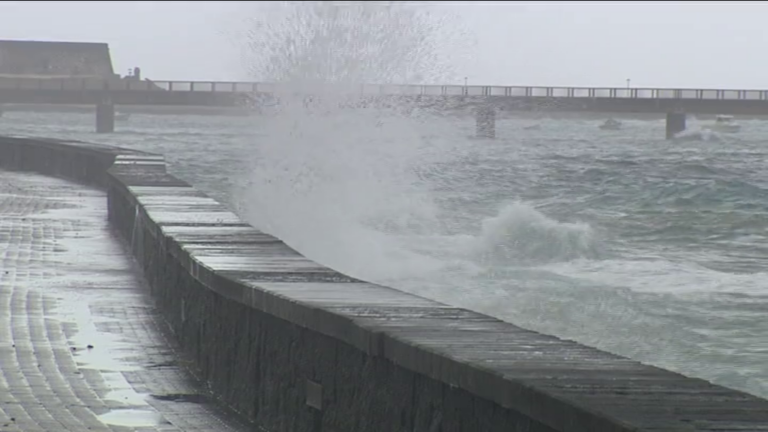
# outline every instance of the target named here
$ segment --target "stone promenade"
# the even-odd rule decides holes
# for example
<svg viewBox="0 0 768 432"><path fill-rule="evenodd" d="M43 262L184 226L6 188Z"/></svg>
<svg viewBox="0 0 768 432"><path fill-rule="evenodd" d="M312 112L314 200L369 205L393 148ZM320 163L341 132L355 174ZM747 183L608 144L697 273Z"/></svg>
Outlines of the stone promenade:
<svg viewBox="0 0 768 432"><path fill-rule="evenodd" d="M106 198L103 192L53 178L26 173L0 171L0 431L38 432L71 431L243 431L252 429L222 410L198 389L161 331L162 322L152 304L147 287L122 244L108 227Z"/></svg>

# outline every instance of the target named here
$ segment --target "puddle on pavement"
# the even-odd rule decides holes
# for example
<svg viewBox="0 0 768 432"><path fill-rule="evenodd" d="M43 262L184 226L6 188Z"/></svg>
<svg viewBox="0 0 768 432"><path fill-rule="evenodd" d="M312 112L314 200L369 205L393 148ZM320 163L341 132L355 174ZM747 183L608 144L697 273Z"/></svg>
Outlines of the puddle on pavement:
<svg viewBox="0 0 768 432"><path fill-rule="evenodd" d="M147 394L143 394L136 392L129 382L125 378L122 373L102 373L102 378L104 379L106 386L111 390L104 396L104 400L116 402L129 406L137 407L142 406L147 406Z"/></svg>
<svg viewBox="0 0 768 432"><path fill-rule="evenodd" d="M113 245L107 247L103 239L105 232L101 222L90 223L89 218L99 221L104 218L101 211L103 197L98 192L86 195L69 199L74 209L60 209L49 211L36 216L59 220L86 221L78 224L76 229L67 232L65 238L59 238L58 244L66 247L67 251L55 254L51 259L57 263L57 269L67 269L55 278L38 281L37 288L57 299L56 306L46 314L46 318L73 324L76 330L74 335L69 334L68 343L79 369L94 369L103 372L126 372L142 370L133 360L136 356L137 344L122 337L120 323L121 315L96 316L91 309L92 304L109 311L112 304L119 305L140 294L132 293L124 288L135 283L127 261Z"/></svg>
<svg viewBox="0 0 768 432"><path fill-rule="evenodd" d="M116 409L101 415L98 417L100 421L108 425L138 428L143 427L150 427L168 423L160 414L154 411L135 409Z"/></svg>
<svg viewBox="0 0 768 432"><path fill-rule="evenodd" d="M130 362L129 358L135 355L136 347L134 343L124 342L122 336L118 333L113 333L97 330L96 323L107 323L116 320L108 318L95 319L90 309L90 301L93 296L71 292L60 298L52 318L68 322L75 323L77 330L76 334L68 339L78 367L85 369L94 369L104 372L126 372L139 370L142 368Z"/></svg>
<svg viewBox="0 0 768 432"><path fill-rule="evenodd" d="M114 351L109 349L106 345L99 345L92 349L82 348L78 348L74 353L76 358L76 362L81 369L93 369L105 372L127 372L140 370L140 367L126 363L120 359L115 357ZM104 343L103 338L98 341Z"/></svg>
<svg viewBox="0 0 768 432"><path fill-rule="evenodd" d="M138 393L131 389L123 389L121 390L114 390L109 392L104 396L104 400L116 402L124 404L130 406L144 406L148 405L146 401L147 396L142 394Z"/></svg>
<svg viewBox="0 0 768 432"><path fill-rule="evenodd" d="M156 427L171 424L148 402L153 399L183 402L197 402L197 395L167 395L159 397L137 392L122 373L142 370L143 366L136 361L141 357L142 343L122 335L123 327L133 325L124 322L127 318L119 313L111 314L110 309L120 310L124 304L143 306L136 298L142 294L129 289L134 283L129 260L124 259L121 250L105 249L102 244L105 231L100 228L88 228L87 223L65 238L59 238L55 245L57 268L66 271L54 278L40 282L38 289L44 290L46 294L56 299L56 306L46 313L46 319L68 323L67 342L78 368L98 370L105 386L98 391L104 401L108 401L111 410L97 417L105 425L135 429ZM58 211L58 218L77 220L83 217L82 212L70 213ZM103 217L100 213L85 216Z"/></svg>

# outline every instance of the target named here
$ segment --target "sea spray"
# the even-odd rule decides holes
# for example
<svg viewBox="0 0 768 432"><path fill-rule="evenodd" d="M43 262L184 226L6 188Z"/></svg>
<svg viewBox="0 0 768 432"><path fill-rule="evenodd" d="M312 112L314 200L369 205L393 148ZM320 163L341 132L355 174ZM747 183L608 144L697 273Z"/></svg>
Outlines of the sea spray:
<svg viewBox="0 0 768 432"><path fill-rule="evenodd" d="M435 197L434 188L445 189L450 167L460 165L465 152L457 151L450 137L425 139L426 131L445 119L430 117L428 126L422 124L412 115L403 115L412 99L389 99L390 104L372 104L360 94L360 86L371 83L399 83L449 79L453 66L442 57L441 42L459 53L456 36L470 41L448 23L448 17L428 8L388 2L289 2L255 7L261 11L251 21L247 40L252 76L273 83L280 105L262 114L270 119L259 124L261 135L254 144L252 171L237 193L244 218L259 228L278 236L308 256L334 268L368 280L389 281L435 271L459 261L473 265L526 265L594 256L595 245L589 228L559 224L524 205L504 209L489 225L478 215L474 241L463 241L468 233L459 234L450 248L433 248L420 243L445 244L447 217Z"/></svg>
<svg viewBox="0 0 768 432"><path fill-rule="evenodd" d="M250 223L279 237L312 258L345 272L371 279L409 274L429 265L428 259L405 249L401 240L439 226L439 209L432 199L430 185L418 176L425 167L451 155L440 151L440 140L422 140L423 126L413 118L412 99L362 98L361 89L364 84L444 83L457 80L452 75L452 54L461 52L461 27L435 8L390 2L286 2L254 5L248 22L246 60L253 79L273 83L278 105L262 112L269 120L260 122L260 138L254 141L252 171L237 193L240 211Z"/></svg>
<svg viewBox="0 0 768 432"><path fill-rule="evenodd" d="M320 1L316 2L280 2L246 3L248 9L244 34L246 41L243 58L246 68L255 80L286 83L288 88L294 90L309 85L321 87L332 86L334 91L357 91L356 84L430 84L458 82L459 78L455 72L456 60L463 60L470 52L471 40L455 16L435 7L414 5L403 2L346 2Z"/></svg>

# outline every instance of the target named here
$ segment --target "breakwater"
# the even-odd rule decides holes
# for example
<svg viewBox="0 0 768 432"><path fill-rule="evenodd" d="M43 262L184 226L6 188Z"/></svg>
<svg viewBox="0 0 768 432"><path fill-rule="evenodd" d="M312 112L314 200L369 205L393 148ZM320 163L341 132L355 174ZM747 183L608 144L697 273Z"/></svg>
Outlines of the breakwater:
<svg viewBox="0 0 768 432"><path fill-rule="evenodd" d="M0 168L27 170L97 185L108 191L110 221L129 245L150 284L157 303L184 350L214 392L221 400L269 431L508 431L757 430L768 427L768 401L566 341L520 328L490 317L388 288L352 279L304 258L282 242L247 225L224 206L166 172L162 156L79 142L1 137L0 142Z"/></svg>

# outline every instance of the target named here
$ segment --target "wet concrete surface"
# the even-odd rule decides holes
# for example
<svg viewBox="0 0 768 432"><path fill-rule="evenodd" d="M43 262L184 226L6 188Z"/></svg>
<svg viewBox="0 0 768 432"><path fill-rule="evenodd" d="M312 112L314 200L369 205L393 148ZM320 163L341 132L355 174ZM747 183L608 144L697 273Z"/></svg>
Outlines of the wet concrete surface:
<svg viewBox="0 0 768 432"><path fill-rule="evenodd" d="M252 428L210 401L187 372L161 329L163 325L140 273L135 267L124 246L108 227L105 193L62 180L34 174L0 171L0 431L246 431Z"/></svg>

